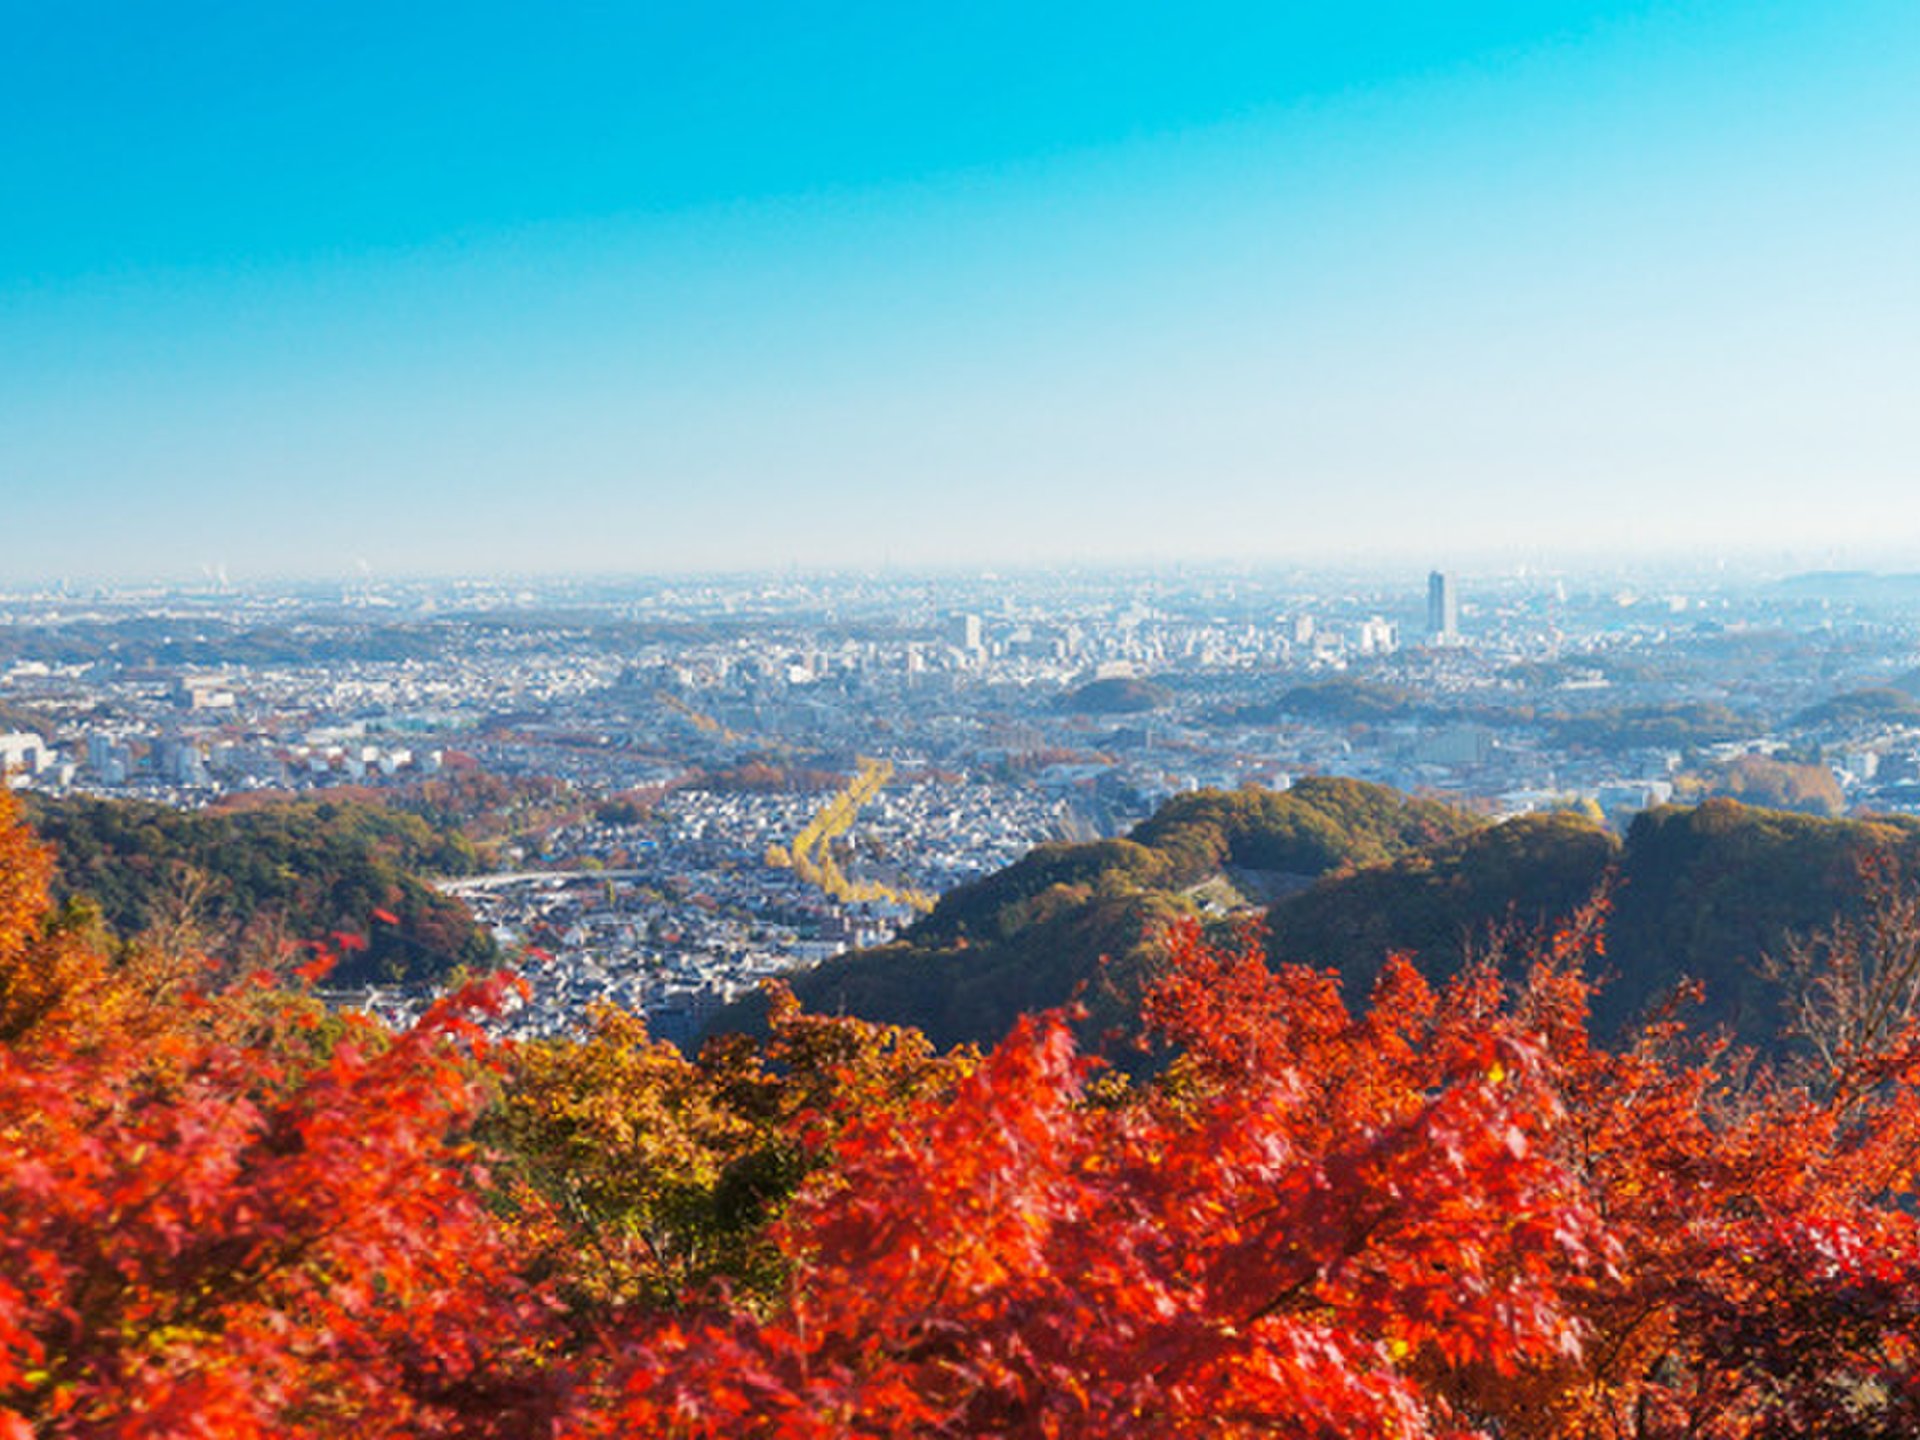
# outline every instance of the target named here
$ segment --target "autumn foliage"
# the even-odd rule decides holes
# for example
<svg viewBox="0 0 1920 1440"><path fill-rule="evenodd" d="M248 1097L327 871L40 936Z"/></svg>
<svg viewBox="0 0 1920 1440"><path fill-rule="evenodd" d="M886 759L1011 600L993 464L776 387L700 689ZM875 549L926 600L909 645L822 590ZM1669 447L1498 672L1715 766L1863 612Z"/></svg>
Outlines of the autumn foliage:
<svg viewBox="0 0 1920 1440"><path fill-rule="evenodd" d="M1148 1078L1125 1080L1077 1051L1066 1016L1032 1016L991 1053L938 1055L914 1032L806 1014L780 995L767 1039L719 1041L690 1059L610 1010L579 1039L494 1048L479 1025L503 981L455 995L402 1035L257 980L215 989L172 958L105 947L45 899L46 859L18 824L0 818L0 1435L731 1436L1890 1436L1920 1433L1920 1044L1908 1026L1853 1030L1773 1074L1686 1030L1684 995L1620 1049L1594 1045L1586 1021L1600 913L1434 986L1390 959L1364 1012L1349 1011L1333 974L1265 965L1257 936L1176 931L1147 994Z"/></svg>
<svg viewBox="0 0 1920 1440"><path fill-rule="evenodd" d="M527 1434L522 1421L550 1408L538 1337L547 1315L485 1205L485 1171L462 1136L480 1102L467 1009L488 999L480 992L451 1001L403 1037L269 996L257 984L201 995L135 953L112 962L48 921L42 857L17 827L0 832L0 1011L8 1015L0 1076L0 1435L331 1434L368 1426L385 1433Z"/></svg>

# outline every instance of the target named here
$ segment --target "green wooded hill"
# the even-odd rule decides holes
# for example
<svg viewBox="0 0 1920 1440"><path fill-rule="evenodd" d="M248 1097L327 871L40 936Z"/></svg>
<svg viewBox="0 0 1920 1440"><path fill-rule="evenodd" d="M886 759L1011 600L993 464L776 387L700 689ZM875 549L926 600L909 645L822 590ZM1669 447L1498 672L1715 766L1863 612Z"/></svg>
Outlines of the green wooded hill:
<svg viewBox="0 0 1920 1440"><path fill-rule="evenodd" d="M34 796L28 800L28 818L56 855L57 898L85 897L98 907L111 931L130 939L156 927L188 926L214 954L255 964L270 963L283 940L327 940L337 931L366 939L366 948L345 952L329 983L435 979L457 965L487 966L497 961L497 949L460 903L441 895L420 878L423 873L459 874L474 868L475 852L463 837L412 815L364 803L292 801L227 812L184 812L145 802ZM398 924L379 919L374 912L386 911Z"/></svg>
<svg viewBox="0 0 1920 1440"><path fill-rule="evenodd" d="M1560 813L1515 818L1386 862L1323 878L1319 883L1268 908L1269 959L1340 970L1351 1000L1364 999L1389 951L1409 952L1433 976L1448 972L1497 925L1536 927L1573 911L1593 895L1618 857L1619 845L1609 833L1579 815Z"/></svg>
<svg viewBox="0 0 1920 1440"><path fill-rule="evenodd" d="M1856 725L1912 724L1920 714L1920 701L1905 689L1882 687L1844 692L1801 711L1794 716L1791 723L1797 728Z"/></svg>
<svg viewBox="0 0 1920 1440"><path fill-rule="evenodd" d="M999 1038L1022 1012L1059 1005L1083 989L1097 1028L1125 1022L1139 968L1167 923L1202 906L1196 888L1235 874L1250 888L1256 878L1277 889L1296 888L1337 867L1378 864L1467 834L1483 823L1466 813L1361 781L1310 777L1286 791L1201 791L1177 797L1125 838L1078 844L1043 844L1008 868L950 892L894 944L829 961L794 983L803 1001L817 1010L886 1017L921 1028L940 1045ZM722 1025L749 1024L758 1008L749 1004L727 1015Z"/></svg>
<svg viewBox="0 0 1920 1440"><path fill-rule="evenodd" d="M1895 856L1904 874L1920 874L1920 823L1906 817L1831 820L1711 799L1695 807L1667 806L1644 812L1631 824L1623 844L1575 816L1523 817L1390 864L1330 878L1269 910L1269 956L1340 969L1356 998L1364 993L1387 950L1409 951L1430 976L1446 973L1496 926L1550 924L1605 886L1610 903L1603 974L1609 977L1595 1007L1601 1033L1616 1031L1687 976L1705 983L1700 1020L1728 1028L1739 1042L1768 1050L1780 1038L1782 990L1763 962L1782 953L1789 934L1807 934L1860 901L1862 859L1875 852Z"/></svg>
<svg viewBox="0 0 1920 1440"><path fill-rule="evenodd" d="M1920 877L1920 821L1903 815L1842 820L1750 807L1722 797L1691 807L1665 807L1644 813L1630 827L1624 847L1612 921L1608 929L1609 963L1621 976L1612 996L1603 995L1596 1015L1616 1023L1680 972L1705 982L1705 1018L1730 1025L1741 1042L1767 1047L1778 1037L1780 990L1759 968L1762 957L1779 952L1790 931L1807 934L1861 901L1861 861L1878 852L1894 858L1905 876Z"/></svg>
<svg viewBox="0 0 1920 1440"><path fill-rule="evenodd" d="M1062 696L1057 703L1061 710L1086 714L1130 714L1164 708L1172 697L1164 688L1146 681L1132 678L1108 678L1087 683Z"/></svg>
<svg viewBox="0 0 1920 1440"><path fill-rule="evenodd" d="M809 1006L920 1026L941 1044L998 1039L1021 1011L1061 1004L1079 991L1093 1003L1095 1030L1126 1023L1134 978L1165 923L1223 896L1280 895L1264 908L1271 958L1339 970L1354 1000L1363 998L1388 951L1407 951L1431 977L1447 974L1499 927L1537 930L1605 892L1610 907L1597 1024L1610 1033L1665 997L1683 977L1701 980L1707 993L1696 1018L1764 1051L1780 1037L1782 991L1763 961L1860 900L1860 861L1874 852L1893 855L1905 874L1920 876L1920 822L1902 816L1841 821L1750 807L1723 798L1639 815L1622 841L1575 814L1538 815L1489 826L1457 811L1355 781L1309 779L1287 792L1201 792L1177 798L1123 840L1040 847L1013 866L951 893L894 944L842 957L799 979L795 987ZM742 1024L751 1011L736 1010L724 1023Z"/></svg>

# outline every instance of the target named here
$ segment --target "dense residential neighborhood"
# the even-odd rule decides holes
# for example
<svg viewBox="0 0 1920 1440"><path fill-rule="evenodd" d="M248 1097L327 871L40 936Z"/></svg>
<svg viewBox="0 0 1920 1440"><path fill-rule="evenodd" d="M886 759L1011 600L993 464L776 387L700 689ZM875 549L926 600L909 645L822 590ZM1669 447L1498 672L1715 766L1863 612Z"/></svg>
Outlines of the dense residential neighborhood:
<svg viewBox="0 0 1920 1440"><path fill-rule="evenodd" d="M1342 577L1178 571L1127 574L526 584L358 583L342 591L17 593L0 599L0 761L16 787L219 808L248 798L404 795L466 775L549 786L538 812L500 818L489 874L442 880L504 944L524 951L532 998L509 1023L528 1034L571 1025L597 1000L640 1007L663 1033L690 1040L709 1013L762 980L890 937L914 915L909 896L936 897L1049 841L1119 835L1169 797L1194 788L1284 787L1303 774L1364 778L1496 816L1571 807L1619 826L1645 807L1716 793L1819 813L1920 809L1920 653L1901 577L1527 574ZM888 770L830 845L837 867L882 898L839 898L772 861L853 775L864 756ZM422 1002L420 994L374 990L351 998L400 1014Z"/></svg>

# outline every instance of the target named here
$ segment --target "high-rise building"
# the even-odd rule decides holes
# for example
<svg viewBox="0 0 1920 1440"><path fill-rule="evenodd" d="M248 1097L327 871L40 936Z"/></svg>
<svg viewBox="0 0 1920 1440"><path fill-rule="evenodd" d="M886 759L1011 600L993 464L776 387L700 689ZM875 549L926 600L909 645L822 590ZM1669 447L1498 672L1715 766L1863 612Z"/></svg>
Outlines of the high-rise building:
<svg viewBox="0 0 1920 1440"><path fill-rule="evenodd" d="M1431 638L1445 643L1459 639L1459 599L1455 577L1448 573L1433 570L1429 575L1428 590L1428 633Z"/></svg>
<svg viewBox="0 0 1920 1440"><path fill-rule="evenodd" d="M1392 653L1399 644L1398 627L1377 615L1362 623L1358 630L1358 647L1362 655L1384 655Z"/></svg>
<svg viewBox="0 0 1920 1440"><path fill-rule="evenodd" d="M949 629L951 643L957 648L970 653L978 653L984 648L982 622L978 614L962 613L950 616Z"/></svg>

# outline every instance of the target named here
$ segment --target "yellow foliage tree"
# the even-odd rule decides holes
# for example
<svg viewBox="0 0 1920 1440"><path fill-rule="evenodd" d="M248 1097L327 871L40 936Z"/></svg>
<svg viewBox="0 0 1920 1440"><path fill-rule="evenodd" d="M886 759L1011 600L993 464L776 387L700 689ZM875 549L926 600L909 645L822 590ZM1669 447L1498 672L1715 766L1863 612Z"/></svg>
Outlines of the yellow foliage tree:
<svg viewBox="0 0 1920 1440"><path fill-rule="evenodd" d="M648 1033L643 1018L612 1006L595 1010L585 1039L552 1039L518 1047L488 1132L507 1157L504 1187L519 1231L579 1302L591 1307L671 1303L720 1277L744 1294L772 1294L784 1270L765 1228L802 1179L831 1163L834 1141L847 1119L897 1107L946 1086L972 1062L965 1051L941 1058L918 1030L805 1014L785 986L770 986L769 1034L763 1043L738 1034L715 1038L693 1059Z"/></svg>

